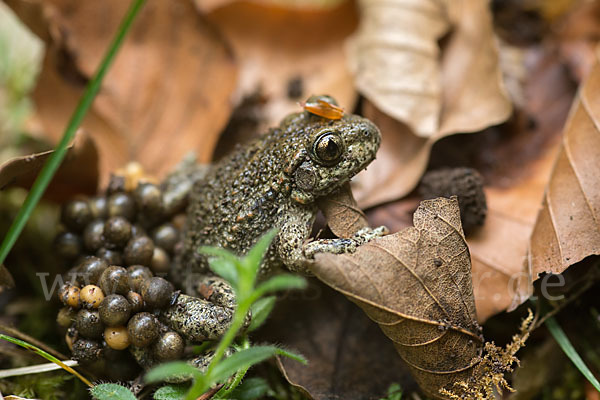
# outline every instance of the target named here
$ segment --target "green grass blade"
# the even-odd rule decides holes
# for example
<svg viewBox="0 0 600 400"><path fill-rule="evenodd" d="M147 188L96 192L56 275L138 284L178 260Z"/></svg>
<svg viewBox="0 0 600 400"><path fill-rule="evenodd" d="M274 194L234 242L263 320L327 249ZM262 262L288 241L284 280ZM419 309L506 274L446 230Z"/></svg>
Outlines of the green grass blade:
<svg viewBox="0 0 600 400"><path fill-rule="evenodd" d="M122 22L97 71L87 86L83 95L68 124L62 137L55 150L47 160L29 192L27 197L10 227L0 246L0 264L2 264L18 238L30 216L66 155L68 144L72 141L77 130L100 88L101 83L116 55L135 17L145 2L145 0L134 0Z"/></svg>
<svg viewBox="0 0 600 400"><path fill-rule="evenodd" d="M248 275L255 276L259 268L260 268L261 262L273 240L277 236L278 231L275 227L262 236L254 246L249 250L247 255L245 258L244 263L248 271L247 270Z"/></svg>
<svg viewBox="0 0 600 400"><path fill-rule="evenodd" d="M600 383L586 365L562 329L554 318L550 317L545 322L548 329L563 351L589 382L593 385L596 390L600 392Z"/></svg>
<svg viewBox="0 0 600 400"><path fill-rule="evenodd" d="M66 365L61 361L55 357L41 349L31 344L16 338L2 334L0 334L0 339L5 340L9 342L22 347L33 352L50 361L58 365L62 368L77 377L84 383L91 388L93 386L90 381L85 378L72 368Z"/></svg>

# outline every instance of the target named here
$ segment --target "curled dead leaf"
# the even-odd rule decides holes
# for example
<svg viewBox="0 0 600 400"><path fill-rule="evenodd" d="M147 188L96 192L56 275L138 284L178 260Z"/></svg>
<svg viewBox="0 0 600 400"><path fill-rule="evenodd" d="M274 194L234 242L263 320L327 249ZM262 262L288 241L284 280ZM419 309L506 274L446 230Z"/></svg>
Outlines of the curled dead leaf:
<svg viewBox="0 0 600 400"><path fill-rule="evenodd" d="M347 238L351 236L361 229L369 226L365 214L357 205L356 201L353 196L349 184L345 184L341 189L331 195L318 200L318 207L323 213L329 227L336 236L342 238Z"/></svg>
<svg viewBox="0 0 600 400"><path fill-rule="evenodd" d="M421 137L414 135L409 127L404 123L396 120L377 109L370 101L365 101L363 107L363 114L377 125L382 133L382 142L376 158L365 171L358 174L352 181L353 192L360 207L367 208L400 198L408 193L416 186L425 170L434 139Z"/></svg>
<svg viewBox="0 0 600 400"><path fill-rule="evenodd" d="M98 182L98 152L94 142L86 133L79 131L76 136L74 142L68 148L66 157L58 170L45 194L47 198L57 201L64 201L76 194L85 194L92 195L96 193ZM46 161L54 151L50 150L45 152L13 158L0 165L0 190L13 186L30 188Z"/></svg>
<svg viewBox="0 0 600 400"><path fill-rule="evenodd" d="M360 3L363 11L359 30L349 43L349 59L358 89L369 101L365 102L363 113L380 127L383 138L378 157L367 170L359 174L354 192L360 207L366 208L401 198L414 189L426 168L432 145L441 138L456 133L475 132L506 120L513 110L504 86L488 1L475 0L445 1L417 1L413 0L377 1L364 0ZM438 46L438 40L447 33L442 50Z"/></svg>
<svg viewBox="0 0 600 400"><path fill-rule="evenodd" d="M407 124L416 135L425 137L446 135L450 133L475 131L507 119L512 107L503 87L488 1L479 0L425 1L408 0L380 1L365 0L360 2L362 14L359 30L349 43L349 60L359 91L385 113ZM449 35L443 50L439 48L438 42L445 34Z"/></svg>
<svg viewBox="0 0 600 400"><path fill-rule="evenodd" d="M317 277L330 286L344 294L363 309L381 328L391 340L423 390L433 396L440 397L439 390L448 385L468 378L482 353L483 341L480 327L477 322L470 270L470 255L461 226L458 202L455 196L452 200L441 198L423 201L414 216L414 227L410 227L395 234L375 239L362 246L353 254L317 254L312 270Z"/></svg>
<svg viewBox="0 0 600 400"><path fill-rule="evenodd" d="M562 145L543 199L543 207L537 217L530 241L528 263L526 267L527 276L534 281L541 272L560 273L571 265L592 254L600 254L600 87L600 46L595 53L596 61L588 77L579 91L563 134Z"/></svg>

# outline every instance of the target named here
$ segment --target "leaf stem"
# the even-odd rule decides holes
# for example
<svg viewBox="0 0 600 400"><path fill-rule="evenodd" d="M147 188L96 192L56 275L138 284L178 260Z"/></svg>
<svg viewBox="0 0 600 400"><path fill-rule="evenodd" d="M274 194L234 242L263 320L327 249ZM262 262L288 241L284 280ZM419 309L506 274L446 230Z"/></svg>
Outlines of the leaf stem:
<svg viewBox="0 0 600 400"><path fill-rule="evenodd" d="M76 132L100 88L102 82L136 16L146 0L134 0L125 16L96 73L88 84L82 97L69 122L59 143L44 165L27 196L16 217L9 229L0 246L0 265L4 262L6 258L26 224L30 216L62 162L67 152L68 145L74 137Z"/></svg>

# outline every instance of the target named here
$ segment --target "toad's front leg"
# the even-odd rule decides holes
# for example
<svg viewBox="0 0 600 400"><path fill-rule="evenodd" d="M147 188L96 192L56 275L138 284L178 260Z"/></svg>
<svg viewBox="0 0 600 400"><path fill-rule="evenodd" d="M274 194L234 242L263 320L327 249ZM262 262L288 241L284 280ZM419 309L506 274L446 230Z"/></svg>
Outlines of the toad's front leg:
<svg viewBox="0 0 600 400"><path fill-rule="evenodd" d="M337 254L354 252L359 246L377 237L383 236L388 233L387 228L383 226L376 228L364 228L359 230L350 238L326 239L321 239L312 241L305 243L310 234L314 220L313 213L309 211L303 212L302 206L298 206L297 212L289 213L286 215L293 215L280 223L281 228L275 243L279 257L290 271L306 272L308 263L314 256L317 252L325 252Z"/></svg>
<svg viewBox="0 0 600 400"><path fill-rule="evenodd" d="M377 237L380 237L388 233L388 229L384 225L376 228L365 227L357 232L350 238L326 239L315 240L304 245L304 254L307 259L312 259L316 253L323 252L336 254L353 253L360 246Z"/></svg>

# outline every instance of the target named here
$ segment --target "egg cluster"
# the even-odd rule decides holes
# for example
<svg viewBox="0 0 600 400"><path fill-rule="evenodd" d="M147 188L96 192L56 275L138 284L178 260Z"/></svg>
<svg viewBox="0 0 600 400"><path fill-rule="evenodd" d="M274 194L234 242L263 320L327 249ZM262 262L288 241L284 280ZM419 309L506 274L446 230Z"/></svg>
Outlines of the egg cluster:
<svg viewBox="0 0 600 400"><path fill-rule="evenodd" d="M105 195L89 198L78 198L64 205L61 216L61 221L64 229L55 239L55 250L71 268L64 277L65 283L59 291L59 298L65 306L59 313L57 320L59 325L67 330L66 340L74 359L85 362L117 357L127 349L146 349L158 360L172 360L182 357L185 341L181 336L159 321L160 312L166 309L177 296L172 284L158 275L166 275L180 237L183 215L177 214L181 209L181 201L176 208L159 186L151 183L140 183L130 190L126 190L123 178L113 177Z"/></svg>

